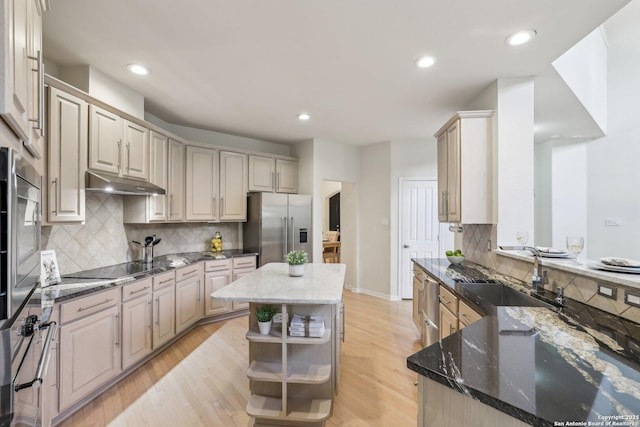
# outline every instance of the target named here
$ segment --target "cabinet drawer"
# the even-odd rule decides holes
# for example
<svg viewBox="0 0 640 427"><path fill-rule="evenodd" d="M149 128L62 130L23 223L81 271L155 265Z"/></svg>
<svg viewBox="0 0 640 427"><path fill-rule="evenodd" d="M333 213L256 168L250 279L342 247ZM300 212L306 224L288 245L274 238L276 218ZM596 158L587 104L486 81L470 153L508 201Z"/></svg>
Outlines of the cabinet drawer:
<svg viewBox="0 0 640 427"><path fill-rule="evenodd" d="M152 276L144 279L140 280L122 287L122 301L125 302L134 298L150 293L152 288L153 282Z"/></svg>
<svg viewBox="0 0 640 427"><path fill-rule="evenodd" d="M100 311L120 303L120 288L113 288L113 289L83 298L71 301L62 305L61 308L61 325Z"/></svg>
<svg viewBox="0 0 640 427"><path fill-rule="evenodd" d="M153 290L155 291L166 287L175 284L175 271L174 270L167 272L163 273L153 276Z"/></svg>
<svg viewBox="0 0 640 427"><path fill-rule="evenodd" d="M459 301L458 316L461 324L463 324L466 326L482 318L482 316L475 311L470 307L463 301Z"/></svg>
<svg viewBox="0 0 640 427"><path fill-rule="evenodd" d="M219 260L211 260L205 261L204 266L204 270L207 272L211 272L229 270L232 268L232 259L221 259Z"/></svg>
<svg viewBox="0 0 640 427"><path fill-rule="evenodd" d="M203 266L201 261L200 263L180 268L176 270L176 276L175 278L176 282L179 282L203 273Z"/></svg>
<svg viewBox="0 0 640 427"><path fill-rule="evenodd" d="M243 268L241 269L250 268L255 268L256 266L256 257L254 256L242 256L244 257L239 257L233 258L233 267L234 269L238 269Z"/></svg>
<svg viewBox="0 0 640 427"><path fill-rule="evenodd" d="M419 280L423 280L426 278L426 274L424 272L421 268L414 264L413 267L413 271L414 277L418 278Z"/></svg>
<svg viewBox="0 0 640 427"><path fill-rule="evenodd" d="M445 288L445 286L440 286L439 293L440 291L439 297L440 303L445 307L450 310L453 314L457 316L458 310L458 298L452 293Z"/></svg>

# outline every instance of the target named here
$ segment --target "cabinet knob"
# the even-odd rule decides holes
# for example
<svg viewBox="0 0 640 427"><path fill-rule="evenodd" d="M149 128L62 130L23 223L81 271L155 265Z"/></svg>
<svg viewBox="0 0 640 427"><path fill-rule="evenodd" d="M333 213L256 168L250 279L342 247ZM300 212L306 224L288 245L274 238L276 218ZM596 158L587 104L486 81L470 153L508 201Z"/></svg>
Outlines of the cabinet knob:
<svg viewBox="0 0 640 427"><path fill-rule="evenodd" d="M410 245L406 244L405 245L404 243L403 248L410 248Z"/></svg>

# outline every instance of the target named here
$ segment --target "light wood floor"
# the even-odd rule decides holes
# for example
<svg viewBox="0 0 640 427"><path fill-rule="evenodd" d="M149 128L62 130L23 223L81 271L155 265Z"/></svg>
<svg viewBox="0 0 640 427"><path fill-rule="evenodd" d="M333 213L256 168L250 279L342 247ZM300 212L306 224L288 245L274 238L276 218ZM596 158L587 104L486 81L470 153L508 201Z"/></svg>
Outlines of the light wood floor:
<svg viewBox="0 0 640 427"><path fill-rule="evenodd" d="M218 323L198 327L61 424L65 427L97 426L249 426L252 422L244 410L250 391L245 370L248 364L248 345L244 338L247 326L247 317L242 317ZM416 375L406 368L406 357L419 349L419 335L411 320L411 301L393 302L345 291L346 322L346 339L342 348L342 367L339 393L335 400L332 414L325 426L415 426L417 414L417 389L414 385Z"/></svg>

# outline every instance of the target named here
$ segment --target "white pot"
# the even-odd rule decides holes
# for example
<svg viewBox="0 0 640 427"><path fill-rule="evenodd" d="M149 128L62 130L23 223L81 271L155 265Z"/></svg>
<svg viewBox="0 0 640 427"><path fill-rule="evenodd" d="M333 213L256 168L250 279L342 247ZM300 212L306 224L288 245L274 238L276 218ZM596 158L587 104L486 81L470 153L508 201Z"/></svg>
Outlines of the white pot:
<svg viewBox="0 0 640 427"><path fill-rule="evenodd" d="M304 275L305 269L305 265L303 264L299 264L301 265L289 265L289 275L293 277L299 277Z"/></svg>
<svg viewBox="0 0 640 427"><path fill-rule="evenodd" d="M272 320L268 320L270 321L262 322L258 321L259 330L260 334L264 335L268 335L270 333L270 329L272 324Z"/></svg>

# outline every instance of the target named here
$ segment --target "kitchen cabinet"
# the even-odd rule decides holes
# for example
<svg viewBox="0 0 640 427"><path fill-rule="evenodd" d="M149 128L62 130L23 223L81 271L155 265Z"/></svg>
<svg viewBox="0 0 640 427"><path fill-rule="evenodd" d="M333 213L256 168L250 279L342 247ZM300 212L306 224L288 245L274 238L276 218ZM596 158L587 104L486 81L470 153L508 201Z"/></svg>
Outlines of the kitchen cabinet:
<svg viewBox="0 0 640 427"><path fill-rule="evenodd" d="M64 410L84 397L96 388L118 374L121 370L120 300L120 289L114 289L82 298L76 299L68 303L63 304L61 308L60 349L60 392L59 399L60 411Z"/></svg>
<svg viewBox="0 0 640 427"><path fill-rule="evenodd" d="M233 282L251 273L256 270L257 261L255 256L247 256L245 257L239 257L233 258ZM243 302L232 302L232 310L234 311L245 310L249 308L249 303Z"/></svg>
<svg viewBox="0 0 640 427"><path fill-rule="evenodd" d="M247 217L247 193L248 189L247 180L247 155L240 153L224 151L220 151L219 155L220 175L220 185L219 189L220 199L220 206L219 217L221 221L246 221Z"/></svg>
<svg viewBox="0 0 640 427"><path fill-rule="evenodd" d="M167 189L169 221L176 222L184 221L185 217L185 146L180 142L170 138L168 145L168 180Z"/></svg>
<svg viewBox="0 0 640 427"><path fill-rule="evenodd" d="M440 302L439 307L439 321L440 339L443 339L452 334L458 331L458 299L456 295L446 290L444 286L440 286L439 293L440 291L439 298Z"/></svg>
<svg viewBox="0 0 640 427"><path fill-rule="evenodd" d="M459 303L458 315L459 323L459 330L469 325L482 318L482 316L466 304L464 301L460 300Z"/></svg>
<svg viewBox="0 0 640 427"><path fill-rule="evenodd" d="M276 182L275 191L282 193L291 193L295 194L298 193L298 162L289 160L280 159L276 159Z"/></svg>
<svg viewBox="0 0 640 427"><path fill-rule="evenodd" d="M249 178L248 191L269 192L298 193L298 162L293 160L279 159L257 155L249 155L248 159L249 163Z"/></svg>
<svg viewBox="0 0 640 427"><path fill-rule="evenodd" d="M466 111L457 113L434 135L437 141L438 175L438 217L441 222L472 224L496 224L496 218L494 206L492 161L493 151L493 111Z"/></svg>
<svg viewBox="0 0 640 427"><path fill-rule="evenodd" d="M126 369L152 352L152 278L150 277L135 282L122 287L122 369Z"/></svg>
<svg viewBox="0 0 640 427"><path fill-rule="evenodd" d="M424 291L424 284L422 279L416 275L414 275L413 280L412 312L412 318L415 325L421 333L422 331L423 323L424 323L423 319Z"/></svg>
<svg viewBox="0 0 640 427"><path fill-rule="evenodd" d="M106 172L116 175L148 181L149 177L149 132L145 127L124 119L112 112L95 105L90 105L89 169Z"/></svg>
<svg viewBox="0 0 640 427"><path fill-rule="evenodd" d="M45 220L49 223L74 222L83 222L85 218L85 174L87 167L88 122L88 104L81 99L50 86L48 96L48 149L47 164L48 168L46 194L46 215Z"/></svg>
<svg viewBox="0 0 640 427"><path fill-rule="evenodd" d="M204 271L205 269L205 303L204 316L210 316L224 314L228 313L232 311L232 303L224 301L217 300L210 297L211 293L228 285L232 280L232 259L224 259L222 260L217 260L205 261Z"/></svg>
<svg viewBox="0 0 640 427"><path fill-rule="evenodd" d="M218 177L219 173L218 168L218 151L216 150L191 146L186 147L186 219L198 221L216 221L218 218L217 214L218 210Z"/></svg>
<svg viewBox="0 0 640 427"><path fill-rule="evenodd" d="M175 297L175 270L153 276L153 334L152 345L154 350L159 348L174 338L176 334L175 325L175 314L176 310Z"/></svg>
<svg viewBox="0 0 640 427"><path fill-rule="evenodd" d="M204 289L203 267L202 262L198 264L180 268L176 270L175 300L176 304L176 333L179 333L186 329L202 318L204 309L203 299Z"/></svg>
<svg viewBox="0 0 640 427"><path fill-rule="evenodd" d="M166 136L154 131L150 131L150 182L166 190L168 187L168 140ZM155 196L148 196L149 206L148 218L149 222L164 221L168 220L168 216L167 195L157 195Z"/></svg>
<svg viewBox="0 0 640 427"><path fill-rule="evenodd" d="M4 84L0 85L0 115L22 141L24 145L35 158L41 158L43 153L44 123L44 73L42 47L42 14L46 5L39 0L2 0L0 18L4 45L0 52L0 72L3 76Z"/></svg>

